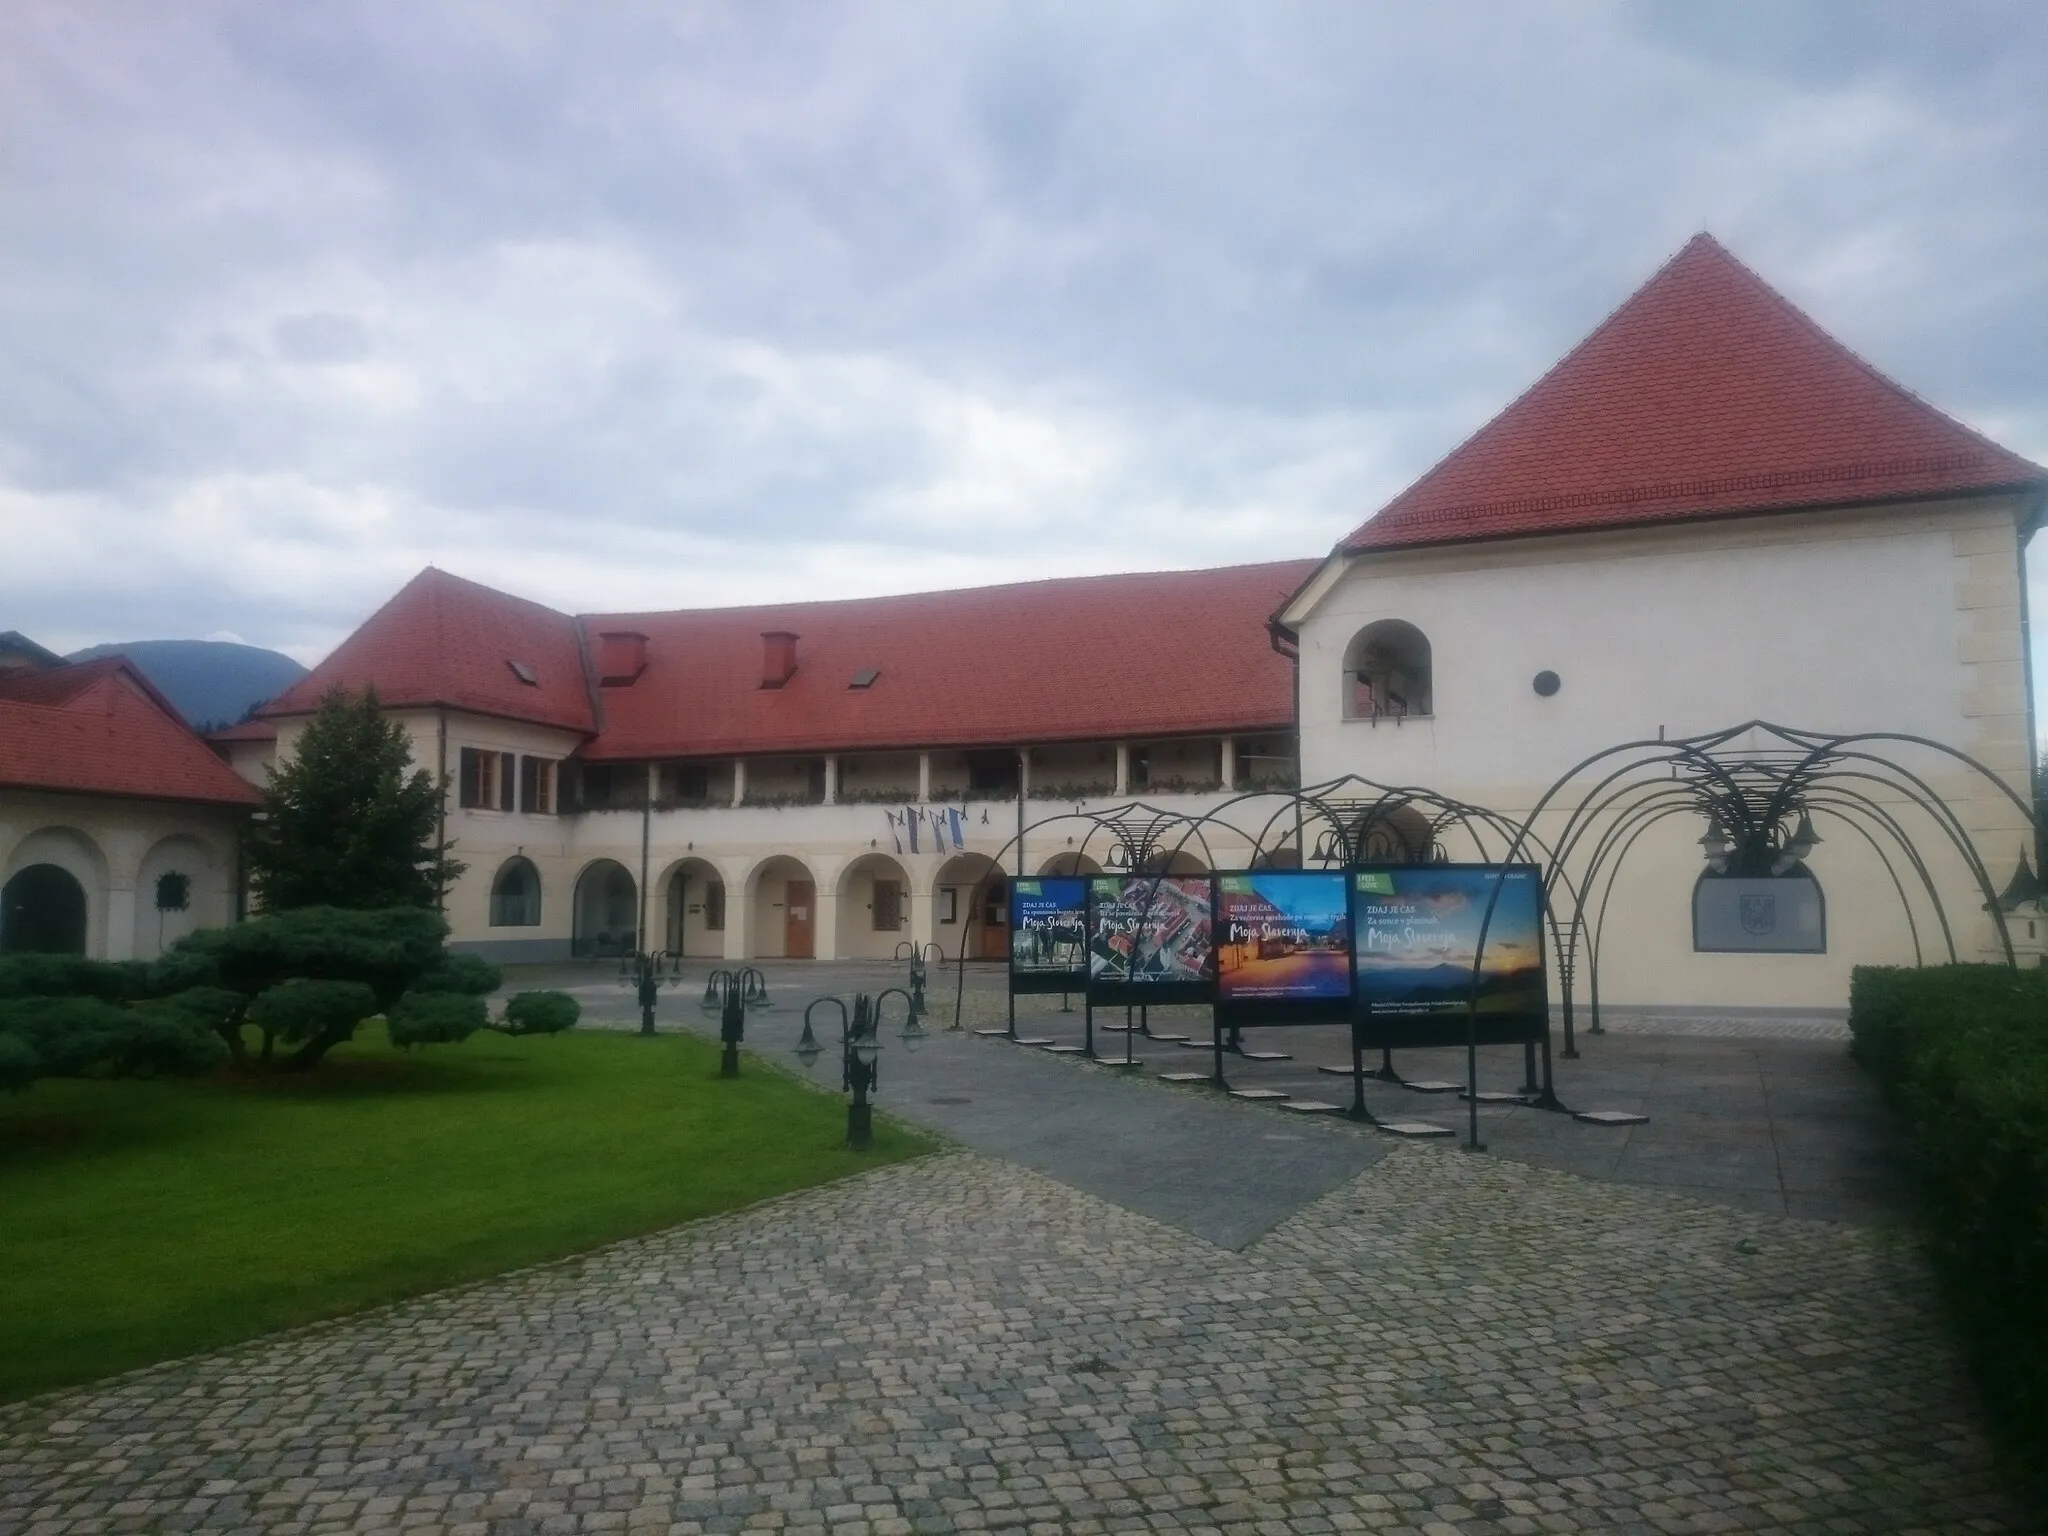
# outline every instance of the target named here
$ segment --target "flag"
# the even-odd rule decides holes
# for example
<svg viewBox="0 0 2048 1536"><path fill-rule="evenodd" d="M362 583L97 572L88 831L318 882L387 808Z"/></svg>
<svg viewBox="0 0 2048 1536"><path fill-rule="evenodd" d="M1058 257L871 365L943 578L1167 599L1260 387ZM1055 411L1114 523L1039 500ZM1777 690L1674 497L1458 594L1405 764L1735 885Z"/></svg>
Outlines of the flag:
<svg viewBox="0 0 2048 1536"><path fill-rule="evenodd" d="M955 808L949 808L947 812L953 846L957 850L964 848L962 820L959 810Z"/></svg>
<svg viewBox="0 0 2048 1536"><path fill-rule="evenodd" d="M918 851L917 825L918 814L913 808L905 807L904 814L906 835L908 839L911 853L915 855Z"/></svg>

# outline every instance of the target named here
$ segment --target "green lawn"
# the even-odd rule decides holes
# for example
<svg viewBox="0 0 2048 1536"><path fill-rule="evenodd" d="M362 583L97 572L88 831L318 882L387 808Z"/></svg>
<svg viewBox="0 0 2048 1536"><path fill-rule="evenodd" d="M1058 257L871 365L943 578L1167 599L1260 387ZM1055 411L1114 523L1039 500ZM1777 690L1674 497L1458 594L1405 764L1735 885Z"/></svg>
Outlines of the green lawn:
<svg viewBox="0 0 2048 1536"><path fill-rule="evenodd" d="M750 1061L736 1082L716 1078L717 1046L687 1037L596 1033L519 1040L480 1034L465 1044L399 1054L377 1040L340 1049L313 1075L252 1081L86 1083L50 1081L0 1101L0 1401L591 1248L930 1150L927 1141L882 1122L873 1153L844 1151L844 1105Z"/></svg>

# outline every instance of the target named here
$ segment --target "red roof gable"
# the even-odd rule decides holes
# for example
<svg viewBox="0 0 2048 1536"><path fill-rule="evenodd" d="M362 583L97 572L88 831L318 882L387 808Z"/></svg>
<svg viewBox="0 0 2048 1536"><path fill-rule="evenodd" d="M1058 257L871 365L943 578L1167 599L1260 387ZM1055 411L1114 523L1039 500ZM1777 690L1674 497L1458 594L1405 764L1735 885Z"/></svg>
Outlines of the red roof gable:
<svg viewBox="0 0 2048 1536"><path fill-rule="evenodd" d="M902 596L764 607L583 618L594 651L603 631L646 635L645 669L630 686L602 690L605 730L584 755L612 759L802 751L1012 745L1074 740L1292 728L1292 665L1270 649L1264 627L1270 614L1317 566L1312 560L1208 570L1080 578ZM781 687L761 687L765 632L794 633L796 670ZM855 675L876 671L868 687L851 687Z"/></svg>
<svg viewBox="0 0 2048 1536"><path fill-rule="evenodd" d="M323 695L338 684L354 693L373 683L383 704L394 707L441 706L587 732L594 730L589 688L575 620L543 606L429 567L413 579L306 676L262 708L263 717L311 713ZM514 664L535 678L524 682Z"/></svg>
<svg viewBox="0 0 2048 1536"><path fill-rule="evenodd" d="M1701 233L1532 388L1342 542L1340 550L1368 550L1660 522L1721 515L2013 489L2048 484L2048 472L1992 443L1895 384L1822 330L1709 236Z"/></svg>
<svg viewBox="0 0 2048 1536"><path fill-rule="evenodd" d="M258 792L227 767L181 719L137 671L118 656L78 665L0 675L0 785L250 807L261 802Z"/></svg>

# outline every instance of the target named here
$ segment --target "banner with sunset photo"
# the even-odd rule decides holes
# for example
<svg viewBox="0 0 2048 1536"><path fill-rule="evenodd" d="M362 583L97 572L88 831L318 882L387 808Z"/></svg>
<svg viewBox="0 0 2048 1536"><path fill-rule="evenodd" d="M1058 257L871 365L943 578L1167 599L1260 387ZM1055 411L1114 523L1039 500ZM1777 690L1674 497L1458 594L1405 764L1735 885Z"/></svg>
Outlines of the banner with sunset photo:
<svg viewBox="0 0 2048 1536"><path fill-rule="evenodd" d="M1488 1037L1521 1039L1541 1030L1547 1011L1541 915L1541 874L1534 865L1437 865L1354 871L1351 878L1355 1015L1362 1021L1428 1020L1461 1028L1474 982L1474 963L1483 922L1487 925L1477 984L1477 1010Z"/></svg>

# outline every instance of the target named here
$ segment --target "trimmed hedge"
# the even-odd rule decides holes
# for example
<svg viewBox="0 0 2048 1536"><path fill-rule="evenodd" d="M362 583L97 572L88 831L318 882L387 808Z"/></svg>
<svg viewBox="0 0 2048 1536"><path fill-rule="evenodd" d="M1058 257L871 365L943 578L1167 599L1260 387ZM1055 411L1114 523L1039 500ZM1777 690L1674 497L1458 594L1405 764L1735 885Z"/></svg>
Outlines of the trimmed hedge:
<svg viewBox="0 0 2048 1536"><path fill-rule="evenodd" d="M580 1018L580 1003L573 996L559 991L524 991L512 996L504 1006L504 1032L511 1034L556 1034L573 1027Z"/></svg>
<svg viewBox="0 0 2048 1536"><path fill-rule="evenodd" d="M1984 1396L2021 1465L2048 1466L2048 1197L2048 971L1959 964L1925 969L1857 968L1851 986L1852 1055L1873 1074L1906 1128L1914 1160L1929 1251Z"/></svg>

